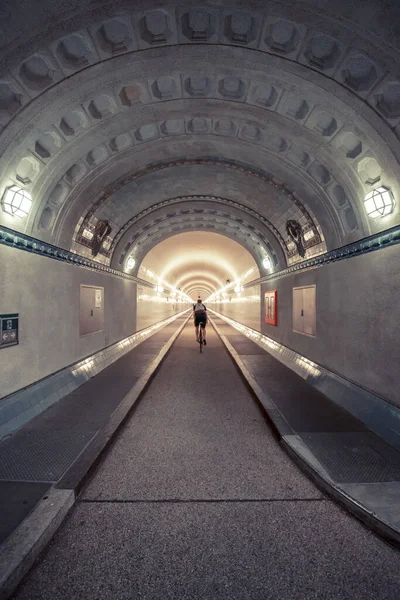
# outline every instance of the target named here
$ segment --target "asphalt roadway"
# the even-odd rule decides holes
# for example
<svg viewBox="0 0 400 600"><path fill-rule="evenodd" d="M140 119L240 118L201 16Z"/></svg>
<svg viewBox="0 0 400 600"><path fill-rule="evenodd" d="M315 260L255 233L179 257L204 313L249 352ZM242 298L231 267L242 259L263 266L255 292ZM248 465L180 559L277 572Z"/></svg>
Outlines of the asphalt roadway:
<svg viewBox="0 0 400 600"><path fill-rule="evenodd" d="M307 479L280 447L216 333L210 328L207 346L201 356L194 338L193 325L189 323L174 344L157 374L49 546L12 598L20 600L132 599L273 600L349 599L398 600L400 596L400 554L327 498Z"/></svg>

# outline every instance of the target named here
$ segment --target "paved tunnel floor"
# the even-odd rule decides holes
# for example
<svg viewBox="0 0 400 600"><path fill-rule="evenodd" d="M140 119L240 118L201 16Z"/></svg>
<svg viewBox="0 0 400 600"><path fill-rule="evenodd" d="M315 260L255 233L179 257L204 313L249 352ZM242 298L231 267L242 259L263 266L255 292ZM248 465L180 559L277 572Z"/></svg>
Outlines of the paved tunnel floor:
<svg viewBox="0 0 400 600"><path fill-rule="evenodd" d="M14 596L17 600L82 598L99 599L281 599L397 599L400 594L400 555L325 497L298 469L274 439L261 413L215 332L209 329L209 343L200 357L190 322L175 343L133 414L118 436L69 516L38 563Z"/></svg>

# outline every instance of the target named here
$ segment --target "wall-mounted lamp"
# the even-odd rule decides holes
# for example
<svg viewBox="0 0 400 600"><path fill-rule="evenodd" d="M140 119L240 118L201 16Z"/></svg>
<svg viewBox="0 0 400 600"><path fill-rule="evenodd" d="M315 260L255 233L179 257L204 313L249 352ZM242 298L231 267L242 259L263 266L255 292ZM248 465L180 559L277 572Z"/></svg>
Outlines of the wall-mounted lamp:
<svg viewBox="0 0 400 600"><path fill-rule="evenodd" d="M160 293L161 293L165 290L164 289L161 285L157 285L156 287L156 291Z"/></svg>
<svg viewBox="0 0 400 600"><path fill-rule="evenodd" d="M135 259L133 257L129 257L126 263L126 269L129 271L133 269L136 263Z"/></svg>
<svg viewBox="0 0 400 600"><path fill-rule="evenodd" d="M243 291L243 287L239 284L235 286L234 291L235 293L239 294Z"/></svg>
<svg viewBox="0 0 400 600"><path fill-rule="evenodd" d="M22 218L27 216L31 210L32 200L30 194L21 188L15 185L7 189L4 194L1 202L3 211L9 214L14 216L18 216Z"/></svg>
<svg viewBox="0 0 400 600"><path fill-rule="evenodd" d="M272 265L271 260L267 255L263 260L262 263L264 268L266 269L270 269Z"/></svg>
<svg viewBox="0 0 400 600"><path fill-rule="evenodd" d="M381 186L366 195L364 199L364 204L367 215L372 218L377 218L385 216L393 212L394 206L394 199L390 189L385 187Z"/></svg>

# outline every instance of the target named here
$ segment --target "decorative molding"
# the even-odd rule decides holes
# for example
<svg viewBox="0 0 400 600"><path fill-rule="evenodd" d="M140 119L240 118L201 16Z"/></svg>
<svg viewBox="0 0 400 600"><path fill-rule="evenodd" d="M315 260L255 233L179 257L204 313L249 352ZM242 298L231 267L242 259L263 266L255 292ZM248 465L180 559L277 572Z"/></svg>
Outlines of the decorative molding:
<svg viewBox="0 0 400 600"><path fill-rule="evenodd" d="M183 203L191 203L194 201L210 203L217 204L221 204L225 206L231 206L252 216L269 228L279 241L282 247L288 252L287 247L287 243L272 223L258 212L253 209L233 200L221 197L204 195L189 195L176 197L160 202L140 212L127 222L116 234L113 239L110 249L110 255L123 235L130 227L141 219L163 207ZM318 236L316 244L320 241ZM75 240L81 243L80 240Z"/></svg>
<svg viewBox="0 0 400 600"><path fill-rule="evenodd" d="M243 285L244 288L289 276L296 272L311 270L333 262L350 258L395 245L400 244L400 225L384 231L318 256L295 264L282 270L257 279ZM146 281L102 264L83 257L77 254L0 225L0 244L29 252L78 266L98 271L117 277L121 277L151 288L154 286Z"/></svg>
<svg viewBox="0 0 400 600"><path fill-rule="evenodd" d="M313 219L300 200L281 183L277 182L270 177L256 170L229 161L205 159L182 159L180 160L170 161L163 163L157 163L134 173L130 173L112 184L108 189L102 192L100 197L91 205L80 225L77 229L74 241L89 246L85 239L83 234L85 229L90 229L90 219L95 216L95 212L106 202L108 198L128 184L151 173L161 170L182 166L201 165L222 167L236 171L247 175L256 177L281 192L299 209L306 221L307 226L307 230L311 229L314 233L313 243L316 244L322 242L319 231ZM125 226L117 233L114 239L123 234L126 227L152 210L176 201L180 201L180 198L174 198L157 204L143 211L137 215ZM285 254L288 254L287 243L283 240L282 236L274 226L264 218L260 219L272 230L279 241ZM218 201L233 204L242 211L246 208L242 205L233 201L218 198ZM249 214L253 214L259 218L261 217L256 212L251 209L245 209ZM108 257L110 253L104 252L102 249L101 253ZM201 198L192 196L189 198Z"/></svg>
<svg viewBox="0 0 400 600"><path fill-rule="evenodd" d="M146 281L128 274L124 272L107 266L46 242L37 239L25 234L13 230L0 225L0 244L4 245L63 262L77 266L99 271L111 276L123 278L147 287L154 288L152 284Z"/></svg>
<svg viewBox="0 0 400 600"><path fill-rule="evenodd" d="M320 267L333 262L350 258L388 247L396 245L400 243L400 225L387 230L362 239L347 245L317 256L295 264L282 270L257 279L242 286L245 288L289 276L297 272L306 271Z"/></svg>
<svg viewBox="0 0 400 600"><path fill-rule="evenodd" d="M84 25L43 46L37 45L33 54L23 57L22 63L12 62L13 77L3 73L6 122L10 122L27 104L30 98L40 96L46 90L84 69L93 68L113 57L140 52L146 49L180 45L207 44L246 48L250 50L283 57L286 61L295 62L336 82L362 100L368 100L374 110L394 129L399 117L398 100L399 94L397 73L395 69L397 50L388 42L384 48L382 35L363 29L350 19L334 19L325 11L317 11L320 27L315 27L313 19L301 18L297 21L289 20L270 7L266 10L243 9L240 3L233 3L236 7L206 7L203 2L191 7L179 2L177 7L149 8L142 10L119 11L115 2L114 12ZM151 83L151 96L159 102L179 95L181 86L172 78L164 75ZM246 82L237 77L221 77L216 94L241 101L247 91ZM255 96L253 101L270 109L276 108L280 87L271 84L249 93ZM210 85L206 78L188 76L184 82L185 94L190 97L207 97L210 93ZM121 85L120 93L128 107L137 100L137 91L129 85ZM102 101L100 107L94 106L91 111L96 117L112 109ZM304 100L299 107L291 108L294 118L302 120ZM294 12L288 5L288 14ZM348 44L350 30L352 43ZM364 51L369 48L369 57Z"/></svg>
<svg viewBox="0 0 400 600"><path fill-rule="evenodd" d="M303 232L301 226L298 221L291 219L286 222L286 230L288 234L294 243L296 247L297 251L300 256L304 258L306 253L305 249L304 244Z"/></svg>

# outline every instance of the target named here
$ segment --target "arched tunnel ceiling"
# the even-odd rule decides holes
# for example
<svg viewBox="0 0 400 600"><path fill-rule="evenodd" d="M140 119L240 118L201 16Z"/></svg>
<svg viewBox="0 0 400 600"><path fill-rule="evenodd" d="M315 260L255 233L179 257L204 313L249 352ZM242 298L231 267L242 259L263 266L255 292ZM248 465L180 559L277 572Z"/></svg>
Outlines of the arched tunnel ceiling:
<svg viewBox="0 0 400 600"><path fill-rule="evenodd" d="M199 294L205 298L226 285L226 280L229 279L233 282L241 279L242 282L257 278L260 274L254 258L239 243L219 234L210 232L197 231L177 234L155 245L146 255L138 267L137 272L140 277L153 283L157 281L151 275L157 274L161 279L195 299Z"/></svg>
<svg viewBox="0 0 400 600"><path fill-rule="evenodd" d="M2 24L0 70L0 134L1 168L0 193L16 184L31 194L33 203L30 215L22 220L0 211L0 223L90 256L90 238L98 220L108 220L112 229L97 259L121 269L127 256L133 251L138 265L154 245L176 233L195 230L216 231L238 242L249 251L259 266L265 254L273 258L276 269L300 259L286 233L286 221L295 218L308 236L307 256L319 253L400 223L398 200L393 213L381 220L368 219L363 206L363 197L377 185L388 186L399 199L400 188L396 177L400 159L400 39L396 31L400 10L394 3L366 0L361 2L267 1L194 2L105 0L72 2L44 0L40 3L16 1L8 6Z"/></svg>

